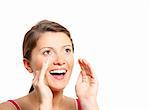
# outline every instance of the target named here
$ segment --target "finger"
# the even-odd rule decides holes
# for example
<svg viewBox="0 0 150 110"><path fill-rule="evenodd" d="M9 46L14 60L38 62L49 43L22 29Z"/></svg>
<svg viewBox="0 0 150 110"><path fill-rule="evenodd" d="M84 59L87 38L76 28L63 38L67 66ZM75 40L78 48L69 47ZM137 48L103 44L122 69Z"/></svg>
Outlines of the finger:
<svg viewBox="0 0 150 110"><path fill-rule="evenodd" d="M79 59L78 62L82 71L84 70L83 64L82 63L82 59Z"/></svg>
<svg viewBox="0 0 150 110"><path fill-rule="evenodd" d="M39 79L39 72L37 70L35 73L35 76L33 80L32 81L33 86L35 87L36 86Z"/></svg>
<svg viewBox="0 0 150 110"><path fill-rule="evenodd" d="M82 59L82 64L84 69L86 73L86 75L90 76L90 72L86 63L84 59Z"/></svg>
<svg viewBox="0 0 150 110"><path fill-rule="evenodd" d="M94 70L90 64L91 63L88 63L85 59L81 60L83 61L84 65L87 65L85 67L87 71L89 76L91 76L91 78L96 78L96 74L95 74Z"/></svg>
<svg viewBox="0 0 150 110"><path fill-rule="evenodd" d="M45 76L49 63L50 59L50 56L47 56L49 57L45 60L47 61L44 61L42 67L39 78L39 81L42 81L43 83Z"/></svg>
<svg viewBox="0 0 150 110"><path fill-rule="evenodd" d="M80 71L82 71L86 74L83 75L90 75L89 71L86 64L83 60L84 59L80 59L79 62L80 66L82 70Z"/></svg>
<svg viewBox="0 0 150 110"><path fill-rule="evenodd" d="M80 65L82 69L83 72L83 76L87 75L86 76L86 78L89 76L91 78L92 77L88 67L86 64L87 63L83 60L85 59L81 59L80 61ZM86 79L86 80L87 80L87 79Z"/></svg>
<svg viewBox="0 0 150 110"><path fill-rule="evenodd" d="M82 78L82 82L87 82L88 80L88 78L85 71L81 71Z"/></svg>
<svg viewBox="0 0 150 110"><path fill-rule="evenodd" d="M82 82L87 82L88 80L88 76L87 78L88 71L86 67L86 64L83 63L82 59L79 59L79 63L81 68L81 72L80 73L82 77Z"/></svg>
<svg viewBox="0 0 150 110"><path fill-rule="evenodd" d="M88 69L89 73L88 73L90 77L88 81L89 81L89 84L93 86L97 86L98 85L98 81L96 77L96 75L94 71L94 70L90 64L91 63L86 62L88 61L84 59L85 60L83 60L86 65L87 65L86 68Z"/></svg>

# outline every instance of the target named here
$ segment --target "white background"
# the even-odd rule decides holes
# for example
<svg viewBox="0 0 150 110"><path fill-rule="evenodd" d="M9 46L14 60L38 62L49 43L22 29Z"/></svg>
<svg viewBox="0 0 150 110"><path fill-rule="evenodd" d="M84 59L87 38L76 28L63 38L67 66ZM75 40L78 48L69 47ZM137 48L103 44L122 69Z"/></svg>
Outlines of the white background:
<svg viewBox="0 0 150 110"><path fill-rule="evenodd" d="M75 46L75 58L77 62L78 57L86 58L93 66L96 72L99 82L98 102L101 109L100 110L150 110L150 7L149 0L73 0L23 0L1 0L0 3L0 101L2 102L11 99L17 98L26 95L31 85L32 77L25 69L22 62L22 43L24 35L34 24L43 19L48 19L59 23L67 27L71 31ZM71 80L64 93L69 96L75 97L74 87L77 75L79 72L79 67L76 61Z"/></svg>

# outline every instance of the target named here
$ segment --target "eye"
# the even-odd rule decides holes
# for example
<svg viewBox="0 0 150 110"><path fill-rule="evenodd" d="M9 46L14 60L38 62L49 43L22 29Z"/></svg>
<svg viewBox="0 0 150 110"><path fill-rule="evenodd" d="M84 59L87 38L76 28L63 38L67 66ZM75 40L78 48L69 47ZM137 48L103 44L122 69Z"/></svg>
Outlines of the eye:
<svg viewBox="0 0 150 110"><path fill-rule="evenodd" d="M49 50L47 50L43 52L43 55L50 55L51 53L51 51Z"/></svg>
<svg viewBox="0 0 150 110"><path fill-rule="evenodd" d="M66 48L65 51L66 53L70 53L71 51L71 49L70 48Z"/></svg>

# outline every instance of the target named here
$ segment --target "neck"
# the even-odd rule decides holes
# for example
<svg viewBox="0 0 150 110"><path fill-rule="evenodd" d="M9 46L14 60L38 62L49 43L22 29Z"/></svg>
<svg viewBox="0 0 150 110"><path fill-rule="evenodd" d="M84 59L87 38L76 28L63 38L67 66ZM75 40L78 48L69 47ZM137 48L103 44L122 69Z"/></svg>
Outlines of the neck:
<svg viewBox="0 0 150 110"><path fill-rule="evenodd" d="M64 98L63 94L63 90L61 91L54 91L53 94L53 108L56 108L62 106L63 102L63 98Z"/></svg>

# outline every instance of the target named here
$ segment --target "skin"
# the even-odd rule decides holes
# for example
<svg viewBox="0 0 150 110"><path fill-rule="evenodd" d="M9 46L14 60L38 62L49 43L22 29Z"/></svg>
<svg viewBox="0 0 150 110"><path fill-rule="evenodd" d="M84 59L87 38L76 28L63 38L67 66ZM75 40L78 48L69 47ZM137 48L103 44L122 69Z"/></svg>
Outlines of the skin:
<svg viewBox="0 0 150 110"><path fill-rule="evenodd" d="M53 91L58 91L63 90L63 89L67 84L70 78L74 62L72 46L71 42L67 35L63 33L45 32L47 33L42 34L42 37L38 40L36 48L33 49L32 54L31 62L30 62L33 73L36 73L36 71L40 72L41 69L44 61L46 61L49 57L48 66L45 68L47 69L45 75L46 75L46 79L45 81L46 85L50 87L52 90ZM60 81L54 79L48 72L54 69L59 69L63 68L67 69L67 73L65 76L64 80L60 80ZM33 75L36 76L36 74Z"/></svg>
<svg viewBox="0 0 150 110"><path fill-rule="evenodd" d="M64 96L63 95L63 89L65 88L69 81L74 63L74 60L72 46L71 42L68 36L65 34L61 32L46 32L42 34L39 40L37 41L37 45L33 50L31 54L31 61L24 59L24 65L27 70L31 73L32 73L34 77L33 81L34 91L29 94L28 95L21 98L14 100L21 106L22 110L40 110L61 110L68 110L70 109L75 110L75 104L74 99ZM98 110L98 107L96 99L97 94L98 84L95 74L90 64L84 59L79 59L79 64L81 68L81 71L78 77L78 79L76 85L76 94L80 101L83 110ZM50 71L54 69L62 69L62 68L67 70L67 72L62 80L58 80L54 78L50 75L49 71ZM0 109L11 110L15 110L8 102L4 102L6 103L0 104Z"/></svg>

